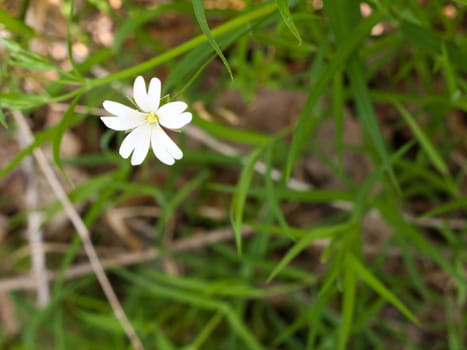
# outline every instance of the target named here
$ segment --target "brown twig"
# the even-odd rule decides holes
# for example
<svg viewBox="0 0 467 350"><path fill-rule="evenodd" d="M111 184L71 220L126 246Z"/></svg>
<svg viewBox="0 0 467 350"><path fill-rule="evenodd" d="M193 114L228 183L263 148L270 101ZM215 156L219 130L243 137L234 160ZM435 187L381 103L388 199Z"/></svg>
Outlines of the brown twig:
<svg viewBox="0 0 467 350"><path fill-rule="evenodd" d="M50 291L47 278L47 271L41 224L44 216L37 209L39 203L38 184L35 166L32 157L26 157L22 163L22 167L26 183L25 188L25 206L28 214L27 219L27 235L30 249L31 263L31 272L36 285L37 295L37 303L40 308L46 307L50 300ZM17 138L20 145L24 149L28 144L24 133L21 128L17 133Z"/></svg>
<svg viewBox="0 0 467 350"><path fill-rule="evenodd" d="M102 265L99 260L98 256L91 240L89 232L83 221L74 207L48 162L47 158L40 148L36 148L33 153L40 169L49 183L56 197L62 204L67 215L81 238L84 248L89 259L90 265L98 280L110 304L115 316L121 324L133 347L138 350L145 349L143 345L125 313L113 289ZM13 110L12 113L25 140L28 144L32 143L34 138L29 126L21 112Z"/></svg>
<svg viewBox="0 0 467 350"><path fill-rule="evenodd" d="M225 241L232 240L234 236L231 228L214 230L207 234L200 234L178 240L172 243L169 253L178 253L191 250L200 249L214 243ZM163 255L161 251L155 248L151 248L141 252L134 252L122 254L114 258L101 259L102 268L109 269L115 267L128 266L154 260L159 258ZM0 293L15 290L27 290L35 288L35 284L31 279L29 275L24 275L0 280ZM65 279L71 279L90 274L94 271L93 266L89 263L83 263L70 267L65 273ZM243 237L251 236L255 231L249 227L245 227L241 229ZM48 274L48 281L54 280L59 276L59 272L51 270Z"/></svg>

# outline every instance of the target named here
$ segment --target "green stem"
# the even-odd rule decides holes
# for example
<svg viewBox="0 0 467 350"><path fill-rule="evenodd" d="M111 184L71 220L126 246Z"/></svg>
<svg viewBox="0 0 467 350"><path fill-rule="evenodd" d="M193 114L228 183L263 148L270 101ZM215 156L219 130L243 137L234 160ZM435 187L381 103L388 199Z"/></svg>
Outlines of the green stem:
<svg viewBox="0 0 467 350"><path fill-rule="evenodd" d="M78 94L109 83L113 81L125 79L129 77L133 77L142 72L148 70L166 62L188 51L205 42L207 40L206 35L202 34L168 51L137 65L103 77L90 80L86 78L84 86L67 94L55 97L51 100L54 102L65 100ZM223 24L212 30L213 38L233 30L246 24L251 21L258 19L267 15L276 10L276 3L269 3Z"/></svg>

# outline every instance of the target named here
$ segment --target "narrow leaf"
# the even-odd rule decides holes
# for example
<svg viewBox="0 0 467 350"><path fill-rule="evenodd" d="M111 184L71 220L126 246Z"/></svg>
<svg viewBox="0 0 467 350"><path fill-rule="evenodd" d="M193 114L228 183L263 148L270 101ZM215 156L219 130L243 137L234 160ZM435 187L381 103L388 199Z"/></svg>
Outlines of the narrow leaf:
<svg viewBox="0 0 467 350"><path fill-rule="evenodd" d="M311 230L307 235L299 239L285 255L270 274L267 280L268 282L272 280L282 269L288 265L293 258L294 258L305 249L310 246L312 242L318 239L330 238L348 228L348 222L343 224L337 225L329 227L322 227Z"/></svg>
<svg viewBox="0 0 467 350"><path fill-rule="evenodd" d="M355 272L357 276L361 279L367 284L376 292L382 297L389 302L403 313L410 320L418 325L419 322L413 313L406 307L402 301L398 298L377 279L356 257L350 253L347 257L348 266Z"/></svg>
<svg viewBox="0 0 467 350"><path fill-rule="evenodd" d="M429 139L418 125L414 120L408 111L399 103L395 102L394 104L414 134L416 138L427 155L435 167L444 175L448 175L449 173L447 166L439 154L434 146Z"/></svg>
<svg viewBox="0 0 467 350"><path fill-rule="evenodd" d="M302 43L302 39L294 22L291 15L287 0L276 0L276 3L279 10L281 16L284 22L290 31L294 36L297 40L299 45L303 44Z"/></svg>
<svg viewBox="0 0 467 350"><path fill-rule="evenodd" d="M231 79L233 80L233 75L230 66L221 49L215 40L209 28L205 14L203 2L202 0L194 0L193 5L194 13L198 23L202 31L205 35L208 41L216 52L224 64L229 74Z"/></svg>
<svg viewBox="0 0 467 350"><path fill-rule="evenodd" d="M353 326L353 315L355 307L356 286L356 282L355 273L352 269L348 269L344 271L343 289L342 308L342 322L340 326L339 331L338 350L345 350L347 345L348 340ZM350 256L349 252L346 257Z"/></svg>
<svg viewBox="0 0 467 350"><path fill-rule="evenodd" d="M309 138L311 132L316 122L314 118L311 117L311 113L319 98L322 95L327 83L332 79L338 70L342 68L349 57L356 49L360 43L370 32L373 27L383 18L383 14L377 12L362 20L355 29L349 34L348 38L338 49L332 56L332 59L324 69L320 68L313 72L311 81L313 82L310 88L310 92L304 108L296 125L296 130L294 133L288 159L285 170L285 175L288 179L292 172L293 166L300 152ZM325 55L330 41L326 41L322 46L318 54L317 62L322 61Z"/></svg>
<svg viewBox="0 0 467 350"><path fill-rule="evenodd" d="M25 23L13 16L8 12L0 8L0 21L5 27L7 29L13 33L13 34L17 34L22 35L29 38L35 35L34 29L27 25Z"/></svg>
<svg viewBox="0 0 467 350"><path fill-rule="evenodd" d="M231 220L235 236L236 243L239 253L241 253L242 243L242 235L241 230L243 222L244 207L250 185L254 172L255 165L263 150L262 148L257 148L248 156L241 174L235 193L234 193L231 205Z"/></svg>

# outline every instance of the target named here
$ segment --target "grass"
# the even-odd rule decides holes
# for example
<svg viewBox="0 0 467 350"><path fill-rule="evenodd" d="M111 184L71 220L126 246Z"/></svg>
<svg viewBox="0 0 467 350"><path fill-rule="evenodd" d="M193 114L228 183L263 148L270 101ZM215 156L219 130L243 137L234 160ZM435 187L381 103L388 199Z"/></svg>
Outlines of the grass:
<svg viewBox="0 0 467 350"><path fill-rule="evenodd" d="M7 349L127 349L132 347L88 263L74 227L56 218L66 215L61 203L51 196L39 202L48 270L59 272L50 283L51 299L44 308L37 307L35 284L30 274L32 252L24 238L32 211L23 205L24 187L8 185L24 170L22 161L40 147L51 149L51 160L89 232L122 307L146 349L438 349L461 350L467 344L466 207L467 100L465 14L465 2L371 1L325 1L323 9L316 1L170 1L156 7L143 1L58 1L58 6L1 0L0 5L0 111L2 154L0 174L0 347ZM105 129L98 118L104 99L124 102L127 89L138 74L161 77L167 99L183 99L191 107L194 128L173 136L185 154L172 168L162 165L150 154L142 166L133 167L117 153L123 135ZM31 122L35 141L21 150L16 146L18 111ZM47 14L43 22L26 21L26 13ZM80 149L67 155L61 153L72 148L68 135L73 134ZM230 106L225 100L232 92L237 94ZM288 102L288 92L303 102ZM42 178L37 166L33 178ZM51 192L39 186L37 192Z"/></svg>

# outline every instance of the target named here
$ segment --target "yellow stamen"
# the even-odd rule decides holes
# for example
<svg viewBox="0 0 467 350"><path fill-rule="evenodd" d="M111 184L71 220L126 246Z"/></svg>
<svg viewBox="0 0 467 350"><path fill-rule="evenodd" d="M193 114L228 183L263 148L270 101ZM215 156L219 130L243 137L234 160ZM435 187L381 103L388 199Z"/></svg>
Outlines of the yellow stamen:
<svg viewBox="0 0 467 350"><path fill-rule="evenodd" d="M158 122L158 115L153 112L149 112L145 114L145 119L146 119L148 123L153 124L157 124Z"/></svg>

